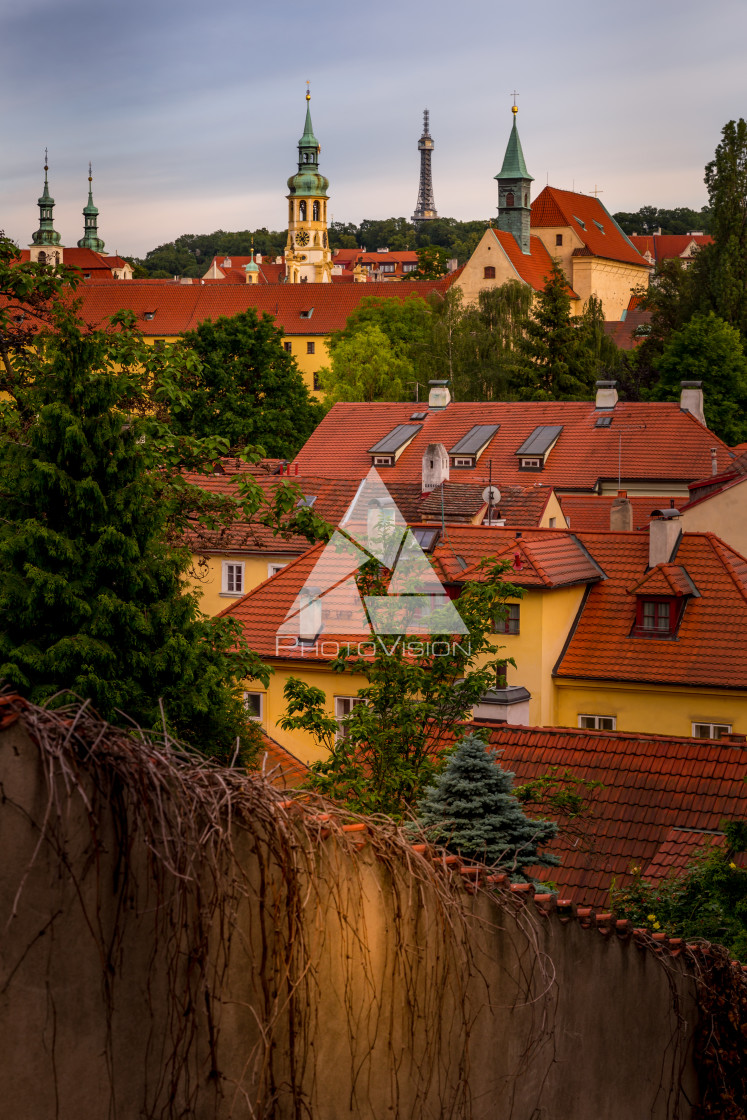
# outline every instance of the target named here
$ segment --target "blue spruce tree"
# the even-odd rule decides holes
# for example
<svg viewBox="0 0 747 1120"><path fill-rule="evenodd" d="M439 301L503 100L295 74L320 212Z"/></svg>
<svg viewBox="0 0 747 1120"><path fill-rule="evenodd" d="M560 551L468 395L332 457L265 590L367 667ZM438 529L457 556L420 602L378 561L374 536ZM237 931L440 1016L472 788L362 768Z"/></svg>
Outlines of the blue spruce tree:
<svg viewBox="0 0 747 1120"><path fill-rule="evenodd" d="M506 871L514 881L531 881L525 869L532 866L557 866L560 862L557 856L548 853L540 854L538 849L548 843L557 833L557 825L551 821L529 818L512 792L514 774L502 769L497 762L497 751L488 748L477 734L468 734L458 744L442 773L433 780L418 807L418 819L429 839L464 857Z"/></svg>

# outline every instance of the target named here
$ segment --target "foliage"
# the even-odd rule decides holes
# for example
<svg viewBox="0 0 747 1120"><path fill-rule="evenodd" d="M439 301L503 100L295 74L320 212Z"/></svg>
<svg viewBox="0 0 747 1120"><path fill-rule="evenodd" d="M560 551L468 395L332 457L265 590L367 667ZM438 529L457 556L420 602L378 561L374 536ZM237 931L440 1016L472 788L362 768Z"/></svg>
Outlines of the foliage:
<svg viewBox="0 0 747 1120"><path fill-rule="evenodd" d="M147 252L145 257L134 262L152 278L169 278L173 276L198 277L204 276L215 256L221 257L234 255L249 256L252 248L261 254L273 257L283 254L287 238L287 231L271 232L264 228L253 231L247 230L235 232L217 230L210 234L183 234L172 242L165 243Z"/></svg>
<svg viewBox="0 0 747 1120"><path fill-rule="evenodd" d="M455 605L469 632L455 641L451 634L399 634L373 640L370 656L349 655L346 649L330 664L333 672L361 674L367 682L357 695L364 702L356 705L341 727L325 710L325 694L291 678L284 689L290 708L280 723L284 730L303 730L311 733L329 752L329 758L312 766L311 787L361 812L383 812L399 820L417 803L432 775L441 767L443 753L453 742L457 729L495 680L506 659L498 659L491 637L495 618L505 614L505 599L521 597L521 590L503 581L509 564L484 561L482 581L468 583ZM385 571L373 560L356 578L364 594L386 593Z"/></svg>
<svg viewBox="0 0 747 1120"><path fill-rule="evenodd" d="M183 382L187 395L183 402L175 401L171 409L171 423L178 434L200 437L221 436L233 449L259 444L269 456L290 459L305 442L322 418L323 408L312 399L293 358L282 347L282 333L268 314L258 316L253 307L233 317L202 321L195 330L184 334L182 345L200 359L190 364Z"/></svg>
<svg viewBox="0 0 747 1120"><path fill-rule="evenodd" d="M711 226L711 212L709 207L705 206L699 211L683 207L671 209L664 209L651 206L644 206L634 213L620 212L612 215L627 236L636 234L643 235L651 235L661 229L662 234L684 234L695 231L709 233Z"/></svg>
<svg viewBox="0 0 747 1120"><path fill-rule="evenodd" d="M393 298L367 297L361 300L349 317L343 330L333 333L329 342L332 352L341 342L353 339L365 326L377 326L386 336L395 355L410 362L422 388L426 390L429 376L438 376L438 368L433 359L433 323L434 311L430 304L420 297L412 294L404 286L403 291L406 298L401 299Z"/></svg>
<svg viewBox="0 0 747 1120"><path fill-rule="evenodd" d="M0 677L33 702L47 703L63 692L89 699L102 716L120 724L135 720L147 729L166 726L173 735L222 760L231 760L237 745L247 761L256 742L256 728L246 719L240 688L246 678L266 679L266 669L245 645L235 622L201 616L195 595L184 588L191 555L182 543L185 526L219 520L221 500L183 482L182 466L198 469L226 448L224 441L176 438L158 416L163 409L187 399L183 386L198 361L192 351L176 349L166 356L153 351L131 327L132 317L121 314L111 332L85 332L70 311L58 310L54 334L37 337L36 346L16 356L12 375L0 385L9 395L0 416ZM246 482L241 515L258 511L264 499L257 485Z"/></svg>
<svg viewBox="0 0 747 1120"><path fill-rule="evenodd" d="M569 400L587 399L592 396L595 371L589 347L584 345L584 335L578 324L571 318L568 282L558 261L553 261L544 289L537 294L521 345L525 360L514 377L514 388L519 400ZM591 337L591 329L587 326L587 337Z"/></svg>
<svg viewBox="0 0 747 1120"><path fill-rule="evenodd" d="M741 332L743 340L747 340L747 121L741 119L725 124L713 160L706 166L705 175L712 215L713 244L701 248L692 265L693 279L701 310L712 311Z"/></svg>
<svg viewBox="0 0 747 1120"><path fill-rule="evenodd" d="M343 338L331 348L331 366L319 370L319 379L327 406L339 401L391 401L404 400L413 395L409 387L414 381L414 370L411 362L394 349L386 334L376 324L364 324L350 338Z"/></svg>
<svg viewBox="0 0 747 1120"><path fill-rule="evenodd" d="M708 427L729 444L733 445L747 439L747 363L739 331L710 311L707 315L696 313L684 326L673 332L654 364L658 379L650 392L654 400L679 399L681 380L702 380L704 395L704 409Z"/></svg>
<svg viewBox="0 0 747 1120"><path fill-rule="evenodd" d="M471 401L512 399L512 386L522 365L522 347L533 299L533 292L528 286L515 281L509 281L500 286L481 290L476 302L465 306L461 301L461 293L457 290L448 293L434 325L434 348L437 355L444 346L444 368L449 368L452 380L452 393L455 399Z"/></svg>
<svg viewBox="0 0 747 1120"><path fill-rule="evenodd" d="M747 822L732 821L721 824L726 836L725 846L707 848L696 856L683 874L669 877L656 884L647 883L640 868L634 868L633 882L625 887L613 887L611 894L612 904L618 916L628 918L638 927L648 928L690 940L701 938L723 945L740 960L747 963L747 870L736 865L734 856L747 849Z"/></svg>
<svg viewBox="0 0 747 1120"><path fill-rule="evenodd" d="M557 866L560 861L556 855L537 851L557 834L557 826L554 822L527 817L513 792L513 774L502 769L497 760L497 752L489 748L478 734L466 734L448 758L442 772L433 778L418 806L418 819L428 839L468 858L508 871L513 881L528 880L527 868L534 866Z"/></svg>
<svg viewBox="0 0 747 1120"><path fill-rule="evenodd" d="M435 280L447 274L448 268L448 253L445 247L435 245L428 245L417 249L418 267L407 278L411 280Z"/></svg>
<svg viewBox="0 0 747 1120"><path fill-rule="evenodd" d="M592 812L591 800L596 790L604 788L602 782L579 778L566 768L561 771L559 766L551 766L547 772L514 787L513 793L519 802L533 813L553 819L558 826L558 832L567 838L572 838L575 844L584 849L590 848L590 841L585 824Z"/></svg>

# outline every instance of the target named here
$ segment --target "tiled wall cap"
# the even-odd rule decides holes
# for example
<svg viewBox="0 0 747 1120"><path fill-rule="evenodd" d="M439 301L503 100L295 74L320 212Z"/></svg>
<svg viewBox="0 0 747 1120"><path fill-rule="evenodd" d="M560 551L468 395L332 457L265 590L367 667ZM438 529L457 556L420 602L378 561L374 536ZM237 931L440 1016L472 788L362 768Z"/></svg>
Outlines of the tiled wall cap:
<svg viewBox="0 0 747 1120"><path fill-rule="evenodd" d="M433 857L435 863L445 865L450 867L461 863L460 859L457 855L449 854L438 855Z"/></svg>
<svg viewBox="0 0 747 1120"><path fill-rule="evenodd" d="M667 934L663 932L654 932L652 935L654 942L663 942L667 941Z"/></svg>
<svg viewBox="0 0 747 1120"><path fill-rule="evenodd" d="M581 920L587 920L591 919L593 912L592 907L577 907L576 912L577 917Z"/></svg>
<svg viewBox="0 0 747 1120"><path fill-rule="evenodd" d="M611 912L605 913L597 913L595 917L597 925L612 925L613 916Z"/></svg>
<svg viewBox="0 0 747 1120"><path fill-rule="evenodd" d="M425 854L429 850L429 846L425 843L417 843L411 845L412 851L418 854Z"/></svg>
<svg viewBox="0 0 747 1120"><path fill-rule="evenodd" d="M535 894L534 901L538 908L545 912L555 910L557 906L557 900L555 894Z"/></svg>
<svg viewBox="0 0 747 1120"><path fill-rule="evenodd" d="M631 923L629 919L618 919L615 923L616 929L621 933L625 932L629 932L631 929Z"/></svg>
<svg viewBox="0 0 747 1120"><path fill-rule="evenodd" d="M342 832L347 833L356 833L366 831L367 825L363 822L358 822L345 825L342 826Z"/></svg>
<svg viewBox="0 0 747 1120"><path fill-rule="evenodd" d="M506 873L498 873L490 875L485 878L487 883L495 886L507 883L508 877Z"/></svg>
<svg viewBox="0 0 747 1120"><path fill-rule="evenodd" d="M528 883L512 883L510 887L511 892L518 894L533 894L534 888L532 884Z"/></svg>
<svg viewBox="0 0 747 1120"><path fill-rule="evenodd" d="M465 877L472 878L478 878L483 870L480 866L461 866L459 869L460 874Z"/></svg>

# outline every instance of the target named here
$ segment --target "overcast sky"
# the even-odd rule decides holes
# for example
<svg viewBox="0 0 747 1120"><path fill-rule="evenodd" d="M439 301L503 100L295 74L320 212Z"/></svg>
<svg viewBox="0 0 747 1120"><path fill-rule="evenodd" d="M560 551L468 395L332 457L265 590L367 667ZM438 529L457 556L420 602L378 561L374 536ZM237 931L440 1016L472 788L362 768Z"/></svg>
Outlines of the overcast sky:
<svg viewBox="0 0 747 1120"><path fill-rule="evenodd" d="M610 212L648 205L701 207L707 200L702 178L726 121L747 114L746 0L647 0L578 0L574 6L539 0L513 5L495 0L315 0L0 0L0 86L4 86L0 119L0 227L25 247L38 224L44 146L48 146L56 228L68 246L81 237L88 159L94 162L94 193L107 250L138 255L183 233L285 226L287 179L295 170L296 145L303 128L305 80L311 81L314 130L321 144L321 170L330 178L331 215L341 222L412 214L417 200L418 147L424 106L432 112L434 198L439 215L467 219L495 214L497 173L511 125L511 91L518 90L520 135L535 194L547 183L590 193L597 186Z"/></svg>

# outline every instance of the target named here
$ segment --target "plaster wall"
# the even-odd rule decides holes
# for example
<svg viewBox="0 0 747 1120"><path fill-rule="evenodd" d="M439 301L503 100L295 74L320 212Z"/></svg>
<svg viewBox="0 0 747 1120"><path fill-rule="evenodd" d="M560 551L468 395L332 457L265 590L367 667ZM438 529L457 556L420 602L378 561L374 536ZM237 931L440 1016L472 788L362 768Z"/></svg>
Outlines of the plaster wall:
<svg viewBox="0 0 747 1120"><path fill-rule="evenodd" d="M713 532L742 555L747 555L747 478L721 492L714 494L691 509L682 512L682 527L685 532L698 531Z"/></svg>
<svg viewBox="0 0 747 1120"><path fill-rule="evenodd" d="M269 578L271 565L284 565L297 558L297 554L270 553L250 554L245 552L227 553L219 554L193 554L193 567L187 578L191 589L200 595L200 609L209 616L215 616L227 608L231 603L256 587ZM227 563L244 563L244 590L241 595L223 591L223 566Z"/></svg>
<svg viewBox="0 0 747 1120"><path fill-rule="evenodd" d="M631 294L635 288L648 286L649 270L635 265L589 256L571 257L572 267L570 275L570 283L580 298L579 315L592 295L601 299L605 320L620 320L629 303Z"/></svg>
<svg viewBox="0 0 747 1120"><path fill-rule="evenodd" d="M465 304L476 302L480 291L500 286L510 280L522 281L491 229L487 229L453 286L461 290ZM484 270L487 265L495 268L495 278L488 279L484 278Z"/></svg>
<svg viewBox="0 0 747 1120"><path fill-rule="evenodd" d="M226 836L224 871L242 886L235 896L221 897L210 877L154 876L182 808L167 788L158 790L164 830L156 829L147 845L137 789L152 797L147 766L130 787L107 768L107 746L99 742L95 785L82 759L58 737L56 749L68 780L17 724L0 734L0 913L5 931L0 949L0 1063L4 1114L16 1120L97 1120L104 1117L215 1120L308 1115L329 1120L428 1120L449 1115L481 1120L617 1120L690 1120L698 1093L692 1046L696 985L683 956L663 958L629 938L539 913L531 902L504 890L468 893L460 879L370 828L349 838L334 822L324 830L281 807L279 796L258 779L247 779L245 807L219 823ZM303 853L289 869L279 853ZM446 889L449 921L441 921Z"/></svg>

